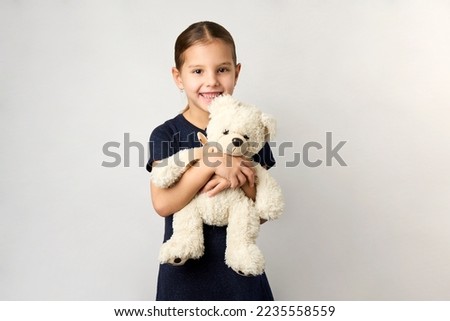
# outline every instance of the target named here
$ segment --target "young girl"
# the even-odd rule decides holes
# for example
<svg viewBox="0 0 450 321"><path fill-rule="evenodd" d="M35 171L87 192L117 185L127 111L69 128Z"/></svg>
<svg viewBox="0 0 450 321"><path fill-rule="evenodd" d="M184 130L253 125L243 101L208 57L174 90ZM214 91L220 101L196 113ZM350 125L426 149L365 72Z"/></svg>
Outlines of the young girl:
<svg viewBox="0 0 450 321"><path fill-rule="evenodd" d="M202 146L197 139L197 131L205 134L209 119L208 106L215 97L222 94L232 94L242 66L237 62L234 40L228 31L218 24L211 22L199 22L190 26L178 36L175 46L175 66L172 70L173 79L180 90L186 93L188 104L184 111L156 128L152 133L150 139L150 157L146 170L151 171L154 163L166 158L182 149ZM183 266L160 265L157 289L157 300L273 300L272 292L265 274L249 277L239 275L225 264L224 256L226 244L226 227L216 227L205 225L204 230L205 253L199 260L188 260ZM256 191L254 185L255 176L251 166L244 159L237 157L225 160L225 156L216 156L216 160L208 156L208 162L200 160L197 166L191 167L174 186L167 189L158 188L151 183L151 197L156 212L165 219L165 230L164 241L168 240L173 232L172 226L173 214L185 206L199 192L208 193L211 197L228 188L242 188L247 196L254 199ZM268 168L275 164L268 143L253 160ZM205 165L210 163L221 164L214 167Z"/></svg>

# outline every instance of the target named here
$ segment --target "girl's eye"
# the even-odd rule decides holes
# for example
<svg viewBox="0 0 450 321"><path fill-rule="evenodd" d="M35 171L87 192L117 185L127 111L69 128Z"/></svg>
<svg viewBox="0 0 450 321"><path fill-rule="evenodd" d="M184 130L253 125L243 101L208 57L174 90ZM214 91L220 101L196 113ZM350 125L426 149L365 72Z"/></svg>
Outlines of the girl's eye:
<svg viewBox="0 0 450 321"><path fill-rule="evenodd" d="M249 137L246 135L242 136L245 138L243 139L249 140Z"/></svg>
<svg viewBox="0 0 450 321"><path fill-rule="evenodd" d="M198 69L196 69L192 71L194 74L201 74L202 72L202 70Z"/></svg>
<svg viewBox="0 0 450 321"><path fill-rule="evenodd" d="M224 136L225 135L228 135L229 131L229 129L228 131L227 129L223 131Z"/></svg>
<svg viewBox="0 0 450 321"><path fill-rule="evenodd" d="M221 68L219 68L218 71L220 73L224 73L228 71L230 69L223 67Z"/></svg>

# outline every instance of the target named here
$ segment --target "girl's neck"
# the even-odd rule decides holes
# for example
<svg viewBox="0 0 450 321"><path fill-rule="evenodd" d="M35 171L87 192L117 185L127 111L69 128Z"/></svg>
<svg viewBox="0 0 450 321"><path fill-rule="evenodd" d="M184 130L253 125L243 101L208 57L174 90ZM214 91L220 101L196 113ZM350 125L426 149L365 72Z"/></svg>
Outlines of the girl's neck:
<svg viewBox="0 0 450 321"><path fill-rule="evenodd" d="M205 130L209 122L209 113L205 111L198 108L193 108L189 107L183 112L183 116L191 123L197 127Z"/></svg>

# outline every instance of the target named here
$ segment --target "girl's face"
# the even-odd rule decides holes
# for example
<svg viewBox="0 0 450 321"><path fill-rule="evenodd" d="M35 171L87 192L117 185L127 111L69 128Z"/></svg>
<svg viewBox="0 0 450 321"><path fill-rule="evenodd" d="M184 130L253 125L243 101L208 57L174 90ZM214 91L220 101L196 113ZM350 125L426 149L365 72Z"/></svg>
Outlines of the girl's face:
<svg viewBox="0 0 450 321"><path fill-rule="evenodd" d="M184 52L184 62L180 70L173 68L172 71L174 79L178 87L184 90L188 100L188 104L190 108L198 108L204 111L208 112L208 107L214 98L222 94L232 94L237 81L240 70L240 64L235 65L232 56L232 50L229 45L220 40L215 40L206 44L197 44L190 47Z"/></svg>

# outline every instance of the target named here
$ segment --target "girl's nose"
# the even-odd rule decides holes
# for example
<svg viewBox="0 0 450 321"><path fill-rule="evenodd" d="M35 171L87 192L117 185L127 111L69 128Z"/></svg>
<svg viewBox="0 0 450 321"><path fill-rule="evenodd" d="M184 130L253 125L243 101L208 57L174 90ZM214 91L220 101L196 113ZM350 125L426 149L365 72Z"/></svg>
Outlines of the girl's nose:
<svg viewBox="0 0 450 321"><path fill-rule="evenodd" d="M211 73L208 77L207 81L207 85L212 86L216 86L220 83L218 83L217 75L215 73Z"/></svg>

